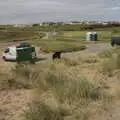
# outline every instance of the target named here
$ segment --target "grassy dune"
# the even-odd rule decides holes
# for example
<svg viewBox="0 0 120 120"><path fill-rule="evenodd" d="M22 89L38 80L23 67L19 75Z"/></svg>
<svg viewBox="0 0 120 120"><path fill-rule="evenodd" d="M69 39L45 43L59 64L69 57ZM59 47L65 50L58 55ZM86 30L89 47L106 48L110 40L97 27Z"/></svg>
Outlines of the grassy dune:
<svg viewBox="0 0 120 120"><path fill-rule="evenodd" d="M92 54L86 55L82 57L79 56L75 58L63 58L62 60L50 61L47 63L39 64L35 66L31 65L17 65L16 68L12 69L9 75L5 73L1 73L0 82L0 90L20 89L24 89L31 90L32 101L30 102L25 111L21 116L26 120L90 120L94 117L94 120L98 119L105 114L111 113L112 108L111 105L116 105L112 103L119 102L120 95L119 92L120 91L119 87L120 63L120 58L119 51L120 53L120 48L115 48L103 51L97 54ZM106 114L105 118L106 120L108 116Z"/></svg>

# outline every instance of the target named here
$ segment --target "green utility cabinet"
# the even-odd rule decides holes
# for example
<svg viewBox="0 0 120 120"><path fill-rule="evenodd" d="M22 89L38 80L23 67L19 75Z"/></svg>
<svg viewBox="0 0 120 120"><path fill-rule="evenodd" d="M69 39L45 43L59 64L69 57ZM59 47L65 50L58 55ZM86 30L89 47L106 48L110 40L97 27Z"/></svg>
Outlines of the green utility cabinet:
<svg viewBox="0 0 120 120"><path fill-rule="evenodd" d="M92 36L92 41L98 41L98 37L97 33L94 33Z"/></svg>
<svg viewBox="0 0 120 120"><path fill-rule="evenodd" d="M90 41L98 41L98 34L95 32L88 32L87 35L87 40Z"/></svg>
<svg viewBox="0 0 120 120"><path fill-rule="evenodd" d="M35 61L36 57L35 47L31 46L17 46L16 49L17 56L16 57L17 62L26 61Z"/></svg>

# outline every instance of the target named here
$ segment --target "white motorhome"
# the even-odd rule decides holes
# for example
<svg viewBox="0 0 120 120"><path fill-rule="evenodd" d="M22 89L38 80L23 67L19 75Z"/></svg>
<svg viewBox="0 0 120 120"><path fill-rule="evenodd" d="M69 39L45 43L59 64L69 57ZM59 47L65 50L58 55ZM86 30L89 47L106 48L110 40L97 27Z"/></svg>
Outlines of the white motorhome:
<svg viewBox="0 0 120 120"><path fill-rule="evenodd" d="M5 61L8 60L14 60L12 61L16 60L17 57L16 52L16 46L11 46L13 47L7 47L4 51L2 57Z"/></svg>
<svg viewBox="0 0 120 120"><path fill-rule="evenodd" d="M4 56L2 56L5 61L18 61L16 62L25 61L33 61L37 58L36 54L35 47L30 45L31 44L25 43L20 43L19 45L15 46L8 47L4 50L3 55Z"/></svg>

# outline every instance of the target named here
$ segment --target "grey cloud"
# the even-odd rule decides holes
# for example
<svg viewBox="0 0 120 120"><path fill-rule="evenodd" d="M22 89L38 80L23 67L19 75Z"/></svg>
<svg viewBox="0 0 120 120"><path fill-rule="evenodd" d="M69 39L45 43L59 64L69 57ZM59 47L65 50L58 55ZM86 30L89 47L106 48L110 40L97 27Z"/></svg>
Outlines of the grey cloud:
<svg viewBox="0 0 120 120"><path fill-rule="evenodd" d="M43 21L49 21L68 20L114 20L112 19L118 20L120 19L119 15L120 9L119 10L120 1L118 0L75 0L32 0L0 0L0 24L5 24L24 23L33 23Z"/></svg>

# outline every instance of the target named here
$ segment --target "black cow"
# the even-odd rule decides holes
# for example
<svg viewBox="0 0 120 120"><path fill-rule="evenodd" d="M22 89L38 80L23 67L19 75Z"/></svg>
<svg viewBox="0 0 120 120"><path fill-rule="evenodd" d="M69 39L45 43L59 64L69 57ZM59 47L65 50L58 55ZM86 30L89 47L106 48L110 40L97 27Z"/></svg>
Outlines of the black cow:
<svg viewBox="0 0 120 120"><path fill-rule="evenodd" d="M52 57L54 61L54 59L60 59L61 57L61 52L55 52Z"/></svg>
<svg viewBox="0 0 120 120"><path fill-rule="evenodd" d="M113 38L112 36L111 43L112 47L114 47L114 45L120 45L120 36L114 36Z"/></svg>

